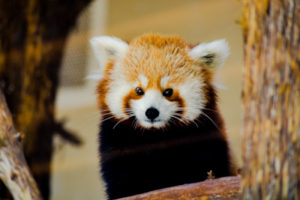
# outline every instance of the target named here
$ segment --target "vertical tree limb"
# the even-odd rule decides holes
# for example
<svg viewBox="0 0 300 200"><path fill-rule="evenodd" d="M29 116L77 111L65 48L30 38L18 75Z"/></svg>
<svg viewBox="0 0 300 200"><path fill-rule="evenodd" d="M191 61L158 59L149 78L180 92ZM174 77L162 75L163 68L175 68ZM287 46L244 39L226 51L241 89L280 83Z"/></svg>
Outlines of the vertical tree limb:
<svg viewBox="0 0 300 200"><path fill-rule="evenodd" d="M36 184L29 171L29 169L25 160L21 143L20 139L21 137L19 133L15 130L11 116L11 115L7 107L6 102L1 90L0 91L0 177L1 179L9 189L14 199L30 199L34 200L41 199L39 191Z"/></svg>
<svg viewBox="0 0 300 200"><path fill-rule="evenodd" d="M300 199L300 0L244 0L244 6L242 23L244 36L244 41L245 61L243 95L244 115L243 156L244 170L243 168L242 191L243 199Z"/></svg>
<svg viewBox="0 0 300 200"><path fill-rule="evenodd" d="M87 0L83 1L79 0L20 0L0 0L0 86L3 90L17 130L21 133L23 138L23 146L26 159L44 199L48 199L50 192L50 183L51 163L53 151L53 137L57 131L57 123L55 120L55 104L56 92L59 80L58 76L65 43L69 32L75 24L78 16L83 9L88 5L91 0ZM4 195L2 191L0 198Z"/></svg>

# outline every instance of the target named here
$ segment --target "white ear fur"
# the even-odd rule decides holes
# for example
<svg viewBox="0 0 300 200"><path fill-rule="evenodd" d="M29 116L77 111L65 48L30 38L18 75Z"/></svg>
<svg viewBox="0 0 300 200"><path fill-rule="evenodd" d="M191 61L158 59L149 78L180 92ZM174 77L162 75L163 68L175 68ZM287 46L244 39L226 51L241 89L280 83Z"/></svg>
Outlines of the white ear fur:
<svg viewBox="0 0 300 200"><path fill-rule="evenodd" d="M208 43L202 43L196 46L189 51L189 56L190 56L195 59L199 60L204 63L207 67L212 68L217 68L221 67L224 63L227 57L229 56L230 52L229 46L226 40L224 39L219 39L221 40L216 40L212 42Z"/></svg>
<svg viewBox="0 0 300 200"><path fill-rule="evenodd" d="M93 37L90 41L94 54L98 62L101 72L102 73L107 63L112 60L115 60L125 55L128 49L128 44L120 39L115 37L105 36L101 36L97 37Z"/></svg>

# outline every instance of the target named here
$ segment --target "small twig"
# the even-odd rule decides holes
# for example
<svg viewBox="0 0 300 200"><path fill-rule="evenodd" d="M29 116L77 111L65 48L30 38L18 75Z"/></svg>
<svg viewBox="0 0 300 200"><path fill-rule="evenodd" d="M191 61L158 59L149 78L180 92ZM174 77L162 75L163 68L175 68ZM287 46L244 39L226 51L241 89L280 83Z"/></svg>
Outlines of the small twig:
<svg viewBox="0 0 300 200"><path fill-rule="evenodd" d="M64 126L65 122L65 120L63 120L55 123L55 125L54 129L56 133L57 134L63 138L66 141L76 146L82 145L83 142L82 141L79 136L78 136L70 131L66 130Z"/></svg>
<svg viewBox="0 0 300 200"><path fill-rule="evenodd" d="M207 176L208 174L207 179L210 180L215 179L215 177L212 170L211 169L208 173L207 171Z"/></svg>

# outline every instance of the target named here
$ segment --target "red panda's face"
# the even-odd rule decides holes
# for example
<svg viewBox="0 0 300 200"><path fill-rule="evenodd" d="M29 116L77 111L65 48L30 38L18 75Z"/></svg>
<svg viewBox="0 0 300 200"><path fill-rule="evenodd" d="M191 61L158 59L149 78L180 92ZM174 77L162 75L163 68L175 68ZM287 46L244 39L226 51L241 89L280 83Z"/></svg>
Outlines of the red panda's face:
<svg viewBox="0 0 300 200"><path fill-rule="evenodd" d="M171 122L176 122L186 124L196 119L200 115L204 102L204 98L202 91L202 84L201 80L194 79L192 78L181 83L172 82L172 75L166 75L161 77L157 84L158 87L148 88L145 84L145 86L139 84L135 89L136 93L135 96L141 97L136 99L134 96L125 99L125 107L134 114L140 126L148 128L154 127L155 128L162 128L171 124ZM140 75L138 79L142 79L146 83L150 81L145 75Z"/></svg>
<svg viewBox="0 0 300 200"><path fill-rule="evenodd" d="M119 122L131 118L136 120L134 126L148 129L151 128L163 128L167 127L173 123L189 124L194 122L200 115L204 106L208 99L206 88L207 84L210 84L211 78L210 71L207 67L207 63L213 63L212 58L219 56L210 51L210 55L205 54L200 56L207 58L199 58L199 45L191 49L186 44L184 41L176 37L171 38L152 35L140 38L132 42L128 45L122 41L117 50L108 45L103 45L102 53L107 52L118 54L116 58L107 60L112 61L109 68L104 69L104 75L103 79L100 83L100 88L107 88L101 90L103 94L99 94L101 100L100 104L108 108L109 111ZM110 42L106 37L106 41L110 44L116 42L121 42L114 38ZM97 47L93 46L96 54ZM200 47L200 53L203 53L201 49Z"/></svg>

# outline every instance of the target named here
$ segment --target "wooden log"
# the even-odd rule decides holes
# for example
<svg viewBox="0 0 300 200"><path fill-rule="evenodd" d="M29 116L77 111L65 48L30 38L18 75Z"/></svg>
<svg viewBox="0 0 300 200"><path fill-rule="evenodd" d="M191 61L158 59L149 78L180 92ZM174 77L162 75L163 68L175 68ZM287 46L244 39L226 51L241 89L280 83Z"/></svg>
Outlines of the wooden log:
<svg viewBox="0 0 300 200"><path fill-rule="evenodd" d="M215 200L228 199L235 200L239 199L240 195L240 176L233 176L231 177L227 177L215 179L209 179L202 182L172 187L153 191L146 193L124 198L120 198L119 200Z"/></svg>
<svg viewBox="0 0 300 200"><path fill-rule="evenodd" d="M245 60L243 94L244 123L243 132L243 160L244 166L242 172L242 199L300 199L300 0L244 0L244 6L242 22L244 41Z"/></svg>
<svg viewBox="0 0 300 200"><path fill-rule="evenodd" d="M39 191L35 182L30 172L24 157L23 150L21 144L21 135L15 130L12 119L11 115L7 107L6 102L1 90L0 91L0 177L1 179L9 189L12 195L16 200L21 199L36 200L41 199Z"/></svg>

